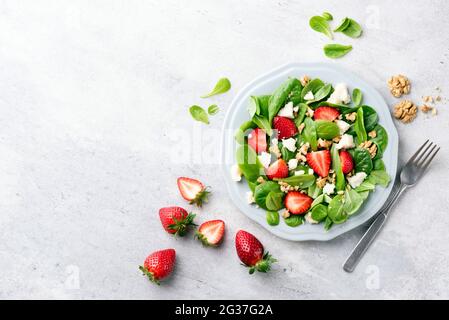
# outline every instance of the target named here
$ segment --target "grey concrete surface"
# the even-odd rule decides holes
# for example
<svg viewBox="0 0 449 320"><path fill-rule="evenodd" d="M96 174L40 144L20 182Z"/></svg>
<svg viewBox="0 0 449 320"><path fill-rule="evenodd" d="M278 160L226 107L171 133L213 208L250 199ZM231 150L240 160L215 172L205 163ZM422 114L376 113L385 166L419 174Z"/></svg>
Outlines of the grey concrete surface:
<svg viewBox="0 0 449 320"><path fill-rule="evenodd" d="M334 42L353 44L354 50L342 59L332 61L359 75L378 89L391 106L397 100L389 95L385 81L391 74L404 73L412 80L411 99L419 103L422 95L436 95L435 87L441 87L441 97L449 98L448 66L449 62L449 3L445 1L206 1L0 1L0 271L0 298L91 299L171 299L188 298L296 299L416 299L449 298L449 204L448 200L449 108L446 100L439 104L437 117L420 115L410 126L396 123L400 136L400 163L428 137L442 145L442 151L427 175L418 185L403 196L379 238L353 274L344 273L340 266L363 232L362 227L327 243L295 243L278 239L245 217L229 200L216 164L220 129L226 109L236 92L255 77L281 64L296 61L328 61L321 51L328 39L308 28L308 18L327 10L334 15L334 26L347 15L362 23L365 32L360 39L350 39L338 33ZM173 239L161 229L157 214L159 208L168 205L182 205L198 213L199 221L221 216L228 226L224 245L217 249L203 248L191 238ZM272 273L249 276L235 255L233 235L240 228L253 232L279 261ZM168 247L177 249L178 261L174 275L160 287L150 285L137 269L149 252ZM195 176L214 188L211 200L201 211L189 206L180 197L175 185L177 176ZM207 128L191 120L187 107L196 103L207 106L209 102L218 104L222 109ZM206 101L199 98L222 76L230 77L233 87L229 93Z"/></svg>

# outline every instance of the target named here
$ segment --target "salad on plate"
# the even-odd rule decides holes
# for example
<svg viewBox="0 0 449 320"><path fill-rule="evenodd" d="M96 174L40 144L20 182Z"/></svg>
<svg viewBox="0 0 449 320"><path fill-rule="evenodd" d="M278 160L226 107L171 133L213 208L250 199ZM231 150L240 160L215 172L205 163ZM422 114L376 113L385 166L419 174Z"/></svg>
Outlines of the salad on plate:
<svg viewBox="0 0 449 320"><path fill-rule="evenodd" d="M320 78L310 79L305 76L300 79L289 78L270 94L250 97L248 107L250 119L242 124L235 135L238 146L236 150L236 164L231 167L231 178L238 183L244 176L249 188L247 195L248 205L256 205L265 213L268 225L277 226L282 218L289 227L296 227L304 223L318 224L323 223L326 230L330 229L332 225L344 223L350 216L357 213L371 192L375 191L377 185L385 187L389 184L390 178L381 157L388 145L388 135L385 129L378 123L379 119L374 107L363 105L363 93L355 88L350 95L347 84L341 83L333 84L323 82Z"/></svg>

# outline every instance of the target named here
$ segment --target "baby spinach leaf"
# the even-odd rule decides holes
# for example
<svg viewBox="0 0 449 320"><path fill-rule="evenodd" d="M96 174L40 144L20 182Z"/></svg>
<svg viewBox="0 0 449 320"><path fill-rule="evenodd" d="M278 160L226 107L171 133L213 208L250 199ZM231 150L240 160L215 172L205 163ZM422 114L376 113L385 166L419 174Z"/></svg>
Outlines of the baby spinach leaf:
<svg viewBox="0 0 449 320"><path fill-rule="evenodd" d="M254 182L247 180L247 183L250 189L253 193L253 195L255 191L255 187L258 185L257 181L255 182Z"/></svg>
<svg viewBox="0 0 449 320"><path fill-rule="evenodd" d="M338 126L335 122L324 120L317 120L316 122L315 120L316 131L317 137L320 138L328 140L332 139L340 135L340 131Z"/></svg>
<svg viewBox="0 0 449 320"><path fill-rule="evenodd" d="M323 13L322 15L325 20L329 21L333 20L333 16L328 12L323 12Z"/></svg>
<svg viewBox="0 0 449 320"><path fill-rule="evenodd" d="M240 169L245 177L247 181L255 182L261 174L263 172L263 168L259 160L256 152L250 147L245 143L237 148L236 153L236 157L237 163Z"/></svg>
<svg viewBox="0 0 449 320"><path fill-rule="evenodd" d="M373 162L373 170L385 170L385 165L382 159L374 159Z"/></svg>
<svg viewBox="0 0 449 320"><path fill-rule="evenodd" d="M290 160L295 158L296 154L296 153L289 150L283 145L279 141L278 145L281 152L282 158L284 161L288 162Z"/></svg>
<svg viewBox="0 0 449 320"><path fill-rule="evenodd" d="M357 212L361 206L363 202L363 198L358 194L358 192L352 189L346 189L345 192L344 201L344 205L343 205L345 213L349 215L351 215Z"/></svg>
<svg viewBox="0 0 449 320"><path fill-rule="evenodd" d="M351 45L333 44L329 44L324 46L324 52L327 57L335 59L338 58L342 57L348 53L352 50L352 46Z"/></svg>
<svg viewBox="0 0 449 320"><path fill-rule="evenodd" d="M228 91L231 87L231 83L230 83L229 79L225 78L220 78L216 84L213 90L209 93L205 95L201 96L201 98L205 98L210 97L215 95L224 93Z"/></svg>
<svg viewBox="0 0 449 320"><path fill-rule="evenodd" d="M305 126L303 130L302 135L305 141L309 143L313 151L316 151L317 149L318 144L316 128L315 123L311 118L307 117L306 117L304 121Z"/></svg>
<svg viewBox="0 0 449 320"><path fill-rule="evenodd" d="M344 190L346 184L344 175L343 173L338 149L336 148L336 144L333 144L331 148L332 166L333 169L336 175L336 179L335 183L336 189L337 191Z"/></svg>
<svg viewBox="0 0 449 320"><path fill-rule="evenodd" d="M344 18L341 22L339 26L335 29L334 28L334 32L341 32L349 26L350 22L349 18Z"/></svg>
<svg viewBox="0 0 449 320"><path fill-rule="evenodd" d="M267 134L271 136L272 132L272 129L270 123L267 118L266 118L262 116L254 115L252 119L252 123L253 122L260 128L264 130Z"/></svg>
<svg viewBox="0 0 449 320"><path fill-rule="evenodd" d="M366 180L359 185L359 186L354 189L355 191L360 193L361 192L374 190L376 185Z"/></svg>
<svg viewBox="0 0 449 320"><path fill-rule="evenodd" d="M362 32L362 29L360 25L354 20L350 18L345 18L337 29L334 30L334 32L341 32L348 36L353 38L357 38L361 36Z"/></svg>
<svg viewBox="0 0 449 320"><path fill-rule="evenodd" d="M214 104L215 105L210 105L208 108L208 114L210 115L214 115L218 113L219 109L219 107L218 106Z"/></svg>
<svg viewBox="0 0 449 320"><path fill-rule="evenodd" d="M269 100L268 109L268 119L270 124L274 117L285 103L290 93L299 80L295 78L290 78L283 83L276 89L272 95Z"/></svg>
<svg viewBox="0 0 449 320"><path fill-rule="evenodd" d="M324 197L324 203L325 201L328 205L332 200L332 199L329 195L325 194Z"/></svg>
<svg viewBox="0 0 449 320"><path fill-rule="evenodd" d="M268 110L270 95L262 95L257 97L258 99L260 111L259 115L264 116L262 117L268 118L269 115Z"/></svg>
<svg viewBox="0 0 449 320"><path fill-rule="evenodd" d="M280 188L280 187L276 182L270 181L268 181L263 183L256 186L254 193L254 197L256 204L257 204L264 209L268 209L266 205L267 197L270 192L281 193Z"/></svg>
<svg viewBox="0 0 449 320"><path fill-rule="evenodd" d="M290 215L289 217L284 219L285 223L289 226L292 227L296 227L304 223L304 217L301 215Z"/></svg>
<svg viewBox="0 0 449 320"><path fill-rule="evenodd" d="M312 29L316 31L324 34L331 39L333 39L332 33L328 23L326 19L321 16L314 16L310 19L309 24Z"/></svg>
<svg viewBox="0 0 449 320"><path fill-rule="evenodd" d="M307 84L303 89L301 93L301 101L305 101L304 100L305 95L311 91L314 95L316 93L325 85L324 82L317 78L315 78L307 83Z"/></svg>
<svg viewBox="0 0 449 320"><path fill-rule="evenodd" d="M300 81L296 81L289 95L288 101L292 102L294 105L298 105L302 100L301 99L301 95L303 88L303 87Z"/></svg>
<svg viewBox="0 0 449 320"><path fill-rule="evenodd" d="M311 216L313 220L320 222L328 217L328 207L322 204L317 204L319 205L314 206L311 212Z"/></svg>
<svg viewBox="0 0 449 320"><path fill-rule="evenodd" d="M322 194L317 197L316 198L312 203L311 206L311 208L313 208L317 205L322 203L324 200L324 194Z"/></svg>
<svg viewBox="0 0 449 320"><path fill-rule="evenodd" d="M364 148L357 147L354 151L353 159L355 163L355 171L358 172L365 172L368 176L372 170L373 166L370 154L368 150Z"/></svg>
<svg viewBox="0 0 449 320"><path fill-rule="evenodd" d="M235 135L235 139L239 144L243 144L245 141L245 135L247 130L256 128L258 126L251 120L244 122L240 127L240 128L236 130Z"/></svg>
<svg viewBox="0 0 449 320"><path fill-rule="evenodd" d="M194 120L202 122L206 124L209 124L208 114L207 113L202 107L196 105L189 107L189 111L191 115Z"/></svg>
<svg viewBox="0 0 449 320"><path fill-rule="evenodd" d="M363 98L363 95L360 89L356 88L355 87L352 93L352 99L355 106L359 106L362 102Z"/></svg>
<svg viewBox="0 0 449 320"><path fill-rule="evenodd" d="M325 99L331 92L333 89L331 84L327 84L323 86L318 90L314 94L314 98L315 99L309 100L305 103L309 104Z"/></svg>
<svg viewBox="0 0 449 320"><path fill-rule="evenodd" d="M279 214L277 211L267 211L266 214L266 219L267 223L271 226L275 226L279 224L280 219Z"/></svg>
<svg viewBox="0 0 449 320"><path fill-rule="evenodd" d="M315 182L315 176L313 175L308 174L304 174L302 175L295 175L290 177L279 179L274 178L276 179L274 180L279 181L285 182L292 186L298 186L302 189L308 188L310 186Z"/></svg>
<svg viewBox="0 0 449 320"><path fill-rule="evenodd" d="M331 228L333 224L332 220L328 217L325 220L324 225L324 229L327 231Z"/></svg>
<svg viewBox="0 0 449 320"><path fill-rule="evenodd" d="M309 196L314 199L318 197L322 193L322 189L317 186L316 183L315 183L308 187L308 196Z"/></svg>
<svg viewBox="0 0 449 320"><path fill-rule="evenodd" d="M299 127L303 121L305 117L306 111L307 113L307 108L308 108L306 104L302 103L301 102L298 106L299 110L298 109L298 113L294 121L297 127Z"/></svg>
<svg viewBox="0 0 449 320"><path fill-rule="evenodd" d="M333 198L329 204L328 209L328 216L332 221L333 223L338 224L345 222L347 219L347 214L345 213L344 206L344 199L343 195L338 194Z"/></svg>
<svg viewBox="0 0 449 320"><path fill-rule="evenodd" d="M275 211L280 210L283 206L283 201L282 203L284 193L279 191L270 191L266 197L266 207L268 210Z"/></svg>
<svg viewBox="0 0 449 320"><path fill-rule="evenodd" d="M357 111L356 122L355 120L354 128L357 138L359 144L366 141L367 139L367 135L366 130L364 124L364 115L363 108L358 108Z"/></svg>
<svg viewBox="0 0 449 320"><path fill-rule="evenodd" d="M260 106L258 97L255 96L251 96L250 98L250 102L248 106L248 111L250 115L251 119L255 114L259 115L260 113Z"/></svg>
<svg viewBox="0 0 449 320"><path fill-rule="evenodd" d="M386 171L382 170L375 170L371 171L369 178L368 176L368 181L373 183L381 185L383 187L387 187L390 181L390 177L388 173Z"/></svg>
<svg viewBox="0 0 449 320"><path fill-rule="evenodd" d="M361 191L363 192L359 192L360 197L364 200L362 201L364 201L368 198L369 194L370 191Z"/></svg>
<svg viewBox="0 0 449 320"><path fill-rule="evenodd" d="M377 124L374 129L376 132L376 137L371 139L370 140L374 142L377 145L378 149L376 154L375 159L377 159L381 158L388 145L388 135L386 131L381 125Z"/></svg>
<svg viewBox="0 0 449 320"><path fill-rule="evenodd" d="M361 107L363 110L363 116L365 131L368 132L374 130L378 122L378 114L372 107L365 105Z"/></svg>

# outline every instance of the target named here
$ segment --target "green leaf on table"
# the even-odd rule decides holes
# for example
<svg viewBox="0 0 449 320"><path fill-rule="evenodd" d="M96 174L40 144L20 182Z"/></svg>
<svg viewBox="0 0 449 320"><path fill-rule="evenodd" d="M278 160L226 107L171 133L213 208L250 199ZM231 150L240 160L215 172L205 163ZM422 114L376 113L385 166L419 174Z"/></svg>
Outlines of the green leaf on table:
<svg viewBox="0 0 449 320"><path fill-rule="evenodd" d="M333 39L333 36L327 20L324 17L320 16L314 16L309 20L309 24L312 29L316 31L324 34L331 39Z"/></svg>
<svg viewBox="0 0 449 320"><path fill-rule="evenodd" d="M225 78L220 78L212 91L205 95L201 96L201 98L205 98L210 97L215 95L224 93L228 91L231 87L231 83L230 83L229 79Z"/></svg>
<svg viewBox="0 0 449 320"><path fill-rule="evenodd" d="M345 55L351 51L352 50L352 46L351 45L333 44L328 44L324 46L324 52L327 57L335 59L335 58L339 58Z"/></svg>
<svg viewBox="0 0 449 320"><path fill-rule="evenodd" d="M191 115L194 120L202 122L206 124L209 124L208 114L207 113L202 107L196 105L189 107L189 111Z"/></svg>
<svg viewBox="0 0 449 320"><path fill-rule="evenodd" d="M332 21L333 20L333 16L328 12L323 12L322 16L325 20L330 21Z"/></svg>
<svg viewBox="0 0 449 320"><path fill-rule="evenodd" d="M362 33L362 29L360 25L354 20L350 18L344 18L341 23L334 31L335 32L341 32L346 35L352 38L356 38L360 37Z"/></svg>
<svg viewBox="0 0 449 320"><path fill-rule="evenodd" d="M218 106L214 104L215 105L210 105L208 108L208 114L210 115L214 115L218 113L219 109L219 107Z"/></svg>

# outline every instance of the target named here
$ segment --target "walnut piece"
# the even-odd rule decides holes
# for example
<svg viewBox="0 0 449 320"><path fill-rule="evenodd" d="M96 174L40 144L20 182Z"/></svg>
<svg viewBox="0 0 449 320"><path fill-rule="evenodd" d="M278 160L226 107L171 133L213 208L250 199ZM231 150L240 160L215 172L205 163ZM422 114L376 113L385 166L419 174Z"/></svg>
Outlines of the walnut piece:
<svg viewBox="0 0 449 320"><path fill-rule="evenodd" d="M283 210L281 214L282 217L284 218L288 218L290 216L290 212L287 210Z"/></svg>
<svg viewBox="0 0 449 320"><path fill-rule="evenodd" d="M434 100L432 96L423 96L422 98L424 103L431 103L435 102L432 100Z"/></svg>
<svg viewBox="0 0 449 320"><path fill-rule="evenodd" d="M305 126L305 125L306 124L302 123L298 126L298 130L299 134L301 134Z"/></svg>
<svg viewBox="0 0 449 320"><path fill-rule="evenodd" d="M428 105L425 104L420 107L420 108L422 112L427 113L432 110L433 110L433 107L432 107Z"/></svg>
<svg viewBox="0 0 449 320"><path fill-rule="evenodd" d="M417 108L413 103L412 101L408 100L404 100L397 103L394 107L394 117L400 120L404 123L409 123L413 121L416 117L417 113Z"/></svg>
<svg viewBox="0 0 449 320"><path fill-rule="evenodd" d="M369 151L371 158L374 158L377 152L377 145L371 141L366 141L362 143L358 146L361 148L367 149Z"/></svg>
<svg viewBox="0 0 449 320"><path fill-rule="evenodd" d="M369 132L368 135L369 137L374 138L378 135L377 134L375 130L373 130Z"/></svg>
<svg viewBox="0 0 449 320"><path fill-rule="evenodd" d="M388 85L391 93L394 97L398 98L402 96L404 94L409 94L411 85L409 79L405 76L400 74L390 77L390 78L387 82Z"/></svg>
<svg viewBox="0 0 449 320"><path fill-rule="evenodd" d="M319 138L318 141L318 147L320 148L329 149L331 147L332 143L332 141L330 141Z"/></svg>
<svg viewBox="0 0 449 320"><path fill-rule="evenodd" d="M282 155L277 144L276 144L269 146L269 151L274 154L275 154L278 159L281 158Z"/></svg>
<svg viewBox="0 0 449 320"><path fill-rule="evenodd" d="M311 145L307 142L308 143L305 143L300 147L299 152L304 155L306 155L308 150L310 146Z"/></svg>
<svg viewBox="0 0 449 320"><path fill-rule="evenodd" d="M356 119L356 112L353 112L345 115L346 120L354 122Z"/></svg>
<svg viewBox="0 0 449 320"><path fill-rule="evenodd" d="M323 189L327 181L327 177L323 177L325 178L320 178L316 180L316 186L322 189L322 187Z"/></svg>
<svg viewBox="0 0 449 320"><path fill-rule="evenodd" d="M261 176L259 176L256 181L261 184L265 182L265 179Z"/></svg>
<svg viewBox="0 0 449 320"><path fill-rule="evenodd" d="M310 79L308 75L304 75L300 80L301 83L303 87L307 85L309 83Z"/></svg>
<svg viewBox="0 0 449 320"><path fill-rule="evenodd" d="M308 108L306 114L307 117L311 117L312 118L314 114L314 110L309 107Z"/></svg>

